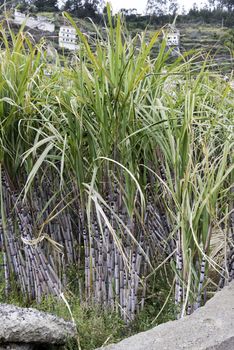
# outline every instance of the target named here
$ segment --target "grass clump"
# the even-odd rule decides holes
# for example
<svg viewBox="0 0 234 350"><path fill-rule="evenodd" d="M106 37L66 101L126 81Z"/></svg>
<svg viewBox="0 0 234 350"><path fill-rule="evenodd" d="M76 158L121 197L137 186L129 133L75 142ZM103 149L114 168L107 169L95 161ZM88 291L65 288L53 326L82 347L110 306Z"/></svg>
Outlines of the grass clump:
<svg viewBox="0 0 234 350"><path fill-rule="evenodd" d="M80 348L84 350L91 350L100 347L104 344L108 344L116 342L122 339L124 333L123 331L126 326L121 318L117 314L110 310L104 310L100 306L80 304L79 300L75 298L69 299L69 304L72 311L72 315L77 327L79 340L69 341L67 345L68 350L72 349L73 350ZM49 312L65 319L70 320L70 315L64 303L53 298L44 298L40 305L36 304L31 305L42 311Z"/></svg>

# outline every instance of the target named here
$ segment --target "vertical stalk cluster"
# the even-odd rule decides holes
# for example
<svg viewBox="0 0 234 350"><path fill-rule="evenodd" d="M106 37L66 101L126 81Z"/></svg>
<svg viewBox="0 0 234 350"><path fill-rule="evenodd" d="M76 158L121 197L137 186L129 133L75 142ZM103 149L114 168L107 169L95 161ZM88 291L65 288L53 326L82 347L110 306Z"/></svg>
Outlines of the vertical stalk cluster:
<svg viewBox="0 0 234 350"><path fill-rule="evenodd" d="M0 53L0 167L1 174L0 191L1 206L0 223L1 274L5 281L5 292L7 296L15 284L28 299L35 298L39 303L43 295L52 294L58 296L70 286L69 275L71 268L75 273L75 285L80 299L90 303L96 302L120 312L125 321L131 321L145 305L152 279L166 263L174 276L174 296L179 318L189 314L205 302L207 293L211 290L210 280L215 276L213 283L221 286L233 278L233 220L231 213L233 206L232 190L233 164L231 157L233 124L233 91L220 77L219 73L210 71L208 59L194 71L193 67L199 56L190 54L171 60L170 53L165 51L165 43L160 41L160 32L153 34L148 43L145 39L145 34L130 38L124 28L121 18L112 19L108 11L109 20L104 38L98 31L96 46L91 48L85 36L76 28L81 47L72 63L60 63L58 58L49 78L44 73L47 63L43 45L33 46L24 32L8 37L3 30L1 39L3 43ZM156 44L161 47L157 56L152 58L152 50Z"/></svg>

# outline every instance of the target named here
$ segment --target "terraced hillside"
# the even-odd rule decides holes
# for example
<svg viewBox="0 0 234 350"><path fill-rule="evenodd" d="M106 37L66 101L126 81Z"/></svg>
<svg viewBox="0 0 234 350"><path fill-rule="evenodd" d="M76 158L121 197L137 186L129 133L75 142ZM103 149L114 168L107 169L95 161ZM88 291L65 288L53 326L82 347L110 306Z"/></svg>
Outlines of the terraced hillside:
<svg viewBox="0 0 234 350"><path fill-rule="evenodd" d="M215 70L219 69L221 73L227 73L232 71L234 67L233 64L233 58L234 48L233 44L234 38L234 34L232 30L225 28L206 26L188 26L184 25L180 27L181 35L181 50L184 51L203 49L205 53L210 54L212 57L215 56L215 62L211 63Z"/></svg>

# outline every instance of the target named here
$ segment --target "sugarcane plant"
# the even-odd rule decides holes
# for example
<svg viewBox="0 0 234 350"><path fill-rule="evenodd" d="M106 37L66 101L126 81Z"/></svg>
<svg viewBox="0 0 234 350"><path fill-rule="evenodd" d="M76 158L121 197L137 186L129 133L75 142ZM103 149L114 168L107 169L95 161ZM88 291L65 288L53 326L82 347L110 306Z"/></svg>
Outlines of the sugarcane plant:
<svg viewBox="0 0 234 350"><path fill-rule="evenodd" d="M78 33L79 47L71 62L57 59L49 76L45 72L48 66L45 43L34 44L23 27L16 35L2 24L0 60L0 193L1 203L0 226L0 244L6 297L10 292L14 281L26 299L36 299L39 303L43 296L50 294L58 297L69 290L68 272L71 267L76 270L76 284L80 301L100 304L118 311L127 323L144 307L150 279L165 263L175 275L172 284L177 316L183 317L202 305L212 286L221 287L233 278L233 194L232 187L233 171L232 156L233 138L233 92L228 84L221 79L219 72L211 71L209 65L211 58L197 53L189 53L172 60L159 30L148 39L145 33L131 38L120 15L113 19L108 7L108 20L104 34L96 27L97 39L94 47L70 17L66 15ZM156 45L158 49L157 57L151 55Z"/></svg>

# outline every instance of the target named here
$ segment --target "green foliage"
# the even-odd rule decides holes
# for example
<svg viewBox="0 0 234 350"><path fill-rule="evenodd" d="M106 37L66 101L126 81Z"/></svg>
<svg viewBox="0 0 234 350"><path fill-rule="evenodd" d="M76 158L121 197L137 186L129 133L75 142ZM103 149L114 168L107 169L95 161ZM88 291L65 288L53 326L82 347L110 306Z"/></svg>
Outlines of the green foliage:
<svg viewBox="0 0 234 350"><path fill-rule="evenodd" d="M48 77L44 71L48 66L43 44L34 47L22 28L18 35L2 32L2 49L0 53L0 156L1 240L8 269L4 270L5 284L22 291L29 301L34 296L39 303L43 295L52 294L59 296L62 290L69 290L68 271L70 266L78 271L75 277L76 291L88 305L85 309L75 299L71 301L72 312L77 321L83 347L96 347L108 340L119 339L122 322L108 310L117 311L126 322L131 322L144 302L147 307L138 320L144 330L155 310L155 324L164 316L157 310L160 304L168 311L165 320L173 315L171 300L175 301L179 317L199 307L211 284L210 277L213 271L228 281L230 263L226 261L228 245L234 243L228 233L232 197L230 191L232 180L233 164L231 159L233 118L233 89L213 70L212 57L205 58L203 53L187 53L172 60L164 42L159 39L161 32L154 33L150 39L144 34L130 38L119 15L113 20L109 6L107 10L108 25L104 37L97 29L97 38L92 46L71 18L67 16L76 29L79 40L79 50L75 55L72 63L56 61ZM152 275L156 280L160 269L167 261L169 270L165 276L169 290L159 282L156 293L151 281ZM64 316L64 308L43 299L42 307L56 309ZM94 302L106 306L106 311L100 316L99 308L93 308ZM151 54L156 45L160 47L156 56ZM157 296L164 296L146 303L151 296ZM116 325L114 332L111 322Z"/></svg>
<svg viewBox="0 0 234 350"><path fill-rule="evenodd" d="M101 346L105 343L110 343L118 341L121 339L121 335L125 326L120 317L112 311L107 309L103 310L100 306L81 304L77 298L70 298L69 303L72 313L73 318L77 326L78 334L78 339L68 342L67 349L78 349L78 343L83 350L91 350ZM49 297L45 297L40 304L32 304L32 306L40 310L54 314L65 319L70 320L70 315L65 304L61 301Z"/></svg>
<svg viewBox="0 0 234 350"><path fill-rule="evenodd" d="M228 48L231 50L232 54L234 53L234 30L232 29L230 29L223 35L222 40L223 44Z"/></svg>

